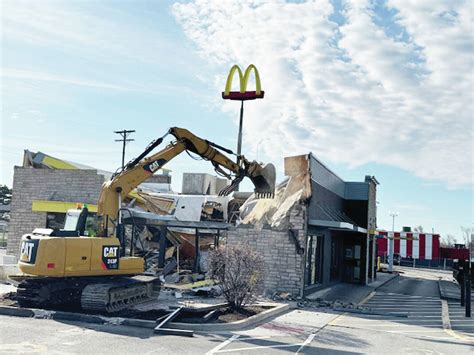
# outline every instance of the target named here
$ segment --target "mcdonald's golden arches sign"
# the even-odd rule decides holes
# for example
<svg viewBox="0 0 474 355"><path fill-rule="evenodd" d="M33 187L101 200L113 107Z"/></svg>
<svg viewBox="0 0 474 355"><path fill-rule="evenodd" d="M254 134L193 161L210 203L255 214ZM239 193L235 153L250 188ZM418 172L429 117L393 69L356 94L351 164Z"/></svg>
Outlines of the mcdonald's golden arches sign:
<svg viewBox="0 0 474 355"><path fill-rule="evenodd" d="M256 67L251 63L246 69L243 74L241 70L238 65L234 65L230 70L228 75L224 92L222 92L222 98L224 99L246 101L244 100L249 100L260 99L264 97L264 91L261 90L261 85L259 73ZM247 87L250 75L253 70L255 77L255 82L256 86L255 91L247 91ZM237 72L239 77L240 89L239 91L231 91L233 79L235 72Z"/></svg>

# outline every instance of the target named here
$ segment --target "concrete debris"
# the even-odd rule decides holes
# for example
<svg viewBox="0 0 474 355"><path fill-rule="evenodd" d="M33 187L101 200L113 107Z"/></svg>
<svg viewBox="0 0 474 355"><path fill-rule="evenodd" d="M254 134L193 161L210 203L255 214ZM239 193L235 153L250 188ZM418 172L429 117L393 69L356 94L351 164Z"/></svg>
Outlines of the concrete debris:
<svg viewBox="0 0 474 355"><path fill-rule="evenodd" d="M221 290L219 286L202 286L204 287L199 287L188 290L196 296L205 297L216 297L221 294Z"/></svg>
<svg viewBox="0 0 474 355"><path fill-rule="evenodd" d="M285 292L275 292L271 297L272 300L277 301L294 301L298 298L300 299L300 297L297 297L293 296L291 293Z"/></svg>
<svg viewBox="0 0 474 355"><path fill-rule="evenodd" d="M372 310L370 308L359 305L352 303L345 303L337 300L335 301L327 301L319 298L315 300L310 300L306 299L299 301L297 305L299 309L300 308L327 308L339 310L338 309L358 310L369 312Z"/></svg>
<svg viewBox="0 0 474 355"><path fill-rule="evenodd" d="M180 278L180 277L179 273L172 273L174 274L170 274L165 277L165 282L168 283L175 283L179 282Z"/></svg>
<svg viewBox="0 0 474 355"><path fill-rule="evenodd" d="M227 215L228 203L231 197L227 196L212 196L206 195L202 196L190 195L184 195L160 193L155 193L139 191L139 195L146 203L146 209L156 214L161 215L171 216L180 221L227 221Z"/></svg>
<svg viewBox="0 0 474 355"><path fill-rule="evenodd" d="M242 206L240 209L241 224L245 224L254 225L257 229L261 229L265 226L269 226L275 229L283 230L289 228L289 215L292 207L311 196L311 191L308 172L304 172L294 176L291 176L286 180L277 186L274 199L256 199L255 196L250 197Z"/></svg>

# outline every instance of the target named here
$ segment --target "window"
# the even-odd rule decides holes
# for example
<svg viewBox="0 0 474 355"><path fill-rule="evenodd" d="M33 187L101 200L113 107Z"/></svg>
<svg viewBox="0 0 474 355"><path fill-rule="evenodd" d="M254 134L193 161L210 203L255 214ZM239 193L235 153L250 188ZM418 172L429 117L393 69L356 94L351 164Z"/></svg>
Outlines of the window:
<svg viewBox="0 0 474 355"><path fill-rule="evenodd" d="M48 212L47 215L46 228L57 229L63 229L65 221L65 218L66 214L64 213L60 213Z"/></svg>

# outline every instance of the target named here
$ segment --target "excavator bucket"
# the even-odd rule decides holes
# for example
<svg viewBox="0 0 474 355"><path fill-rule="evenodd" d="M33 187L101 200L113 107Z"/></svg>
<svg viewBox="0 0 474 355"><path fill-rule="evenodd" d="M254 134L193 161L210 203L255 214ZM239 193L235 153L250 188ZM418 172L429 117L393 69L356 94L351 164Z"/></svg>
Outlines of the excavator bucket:
<svg viewBox="0 0 474 355"><path fill-rule="evenodd" d="M252 177L250 177L255 187L254 191L255 197L259 199L266 198L274 198L276 179L276 170L274 165L270 163L263 166L254 173Z"/></svg>
<svg viewBox="0 0 474 355"><path fill-rule="evenodd" d="M246 176L250 178L255 187L254 190L255 197L258 199L269 198L273 198L275 193L276 173L275 167L272 163L262 166L254 161L251 168L251 172L247 171L248 172L244 175L237 176L232 182L232 183L224 188L219 192L219 196L226 196L230 194L237 189L240 183L244 178Z"/></svg>

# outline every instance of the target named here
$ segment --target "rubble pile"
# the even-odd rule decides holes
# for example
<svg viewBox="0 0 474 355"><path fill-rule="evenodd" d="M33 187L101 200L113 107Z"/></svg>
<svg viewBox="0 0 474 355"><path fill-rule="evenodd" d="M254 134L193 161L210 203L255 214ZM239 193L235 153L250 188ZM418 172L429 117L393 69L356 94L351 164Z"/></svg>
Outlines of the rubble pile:
<svg viewBox="0 0 474 355"><path fill-rule="evenodd" d="M335 310L342 310L340 309L349 310L355 310L360 311L366 313L366 312L370 313L372 309L364 306L352 303L346 303L338 300L334 301L327 301L319 298L315 300L304 299L297 303L298 308L327 308Z"/></svg>
<svg viewBox="0 0 474 355"><path fill-rule="evenodd" d="M294 296L287 292L275 292L271 297L272 300L277 301L297 301L297 307L301 309L319 309L324 308L336 310L342 310L340 309L351 310L355 310L363 312L371 312L371 308L366 307L350 302L350 303L339 301L340 300L331 301L320 298L313 300L306 298L302 299L302 298L298 296Z"/></svg>

